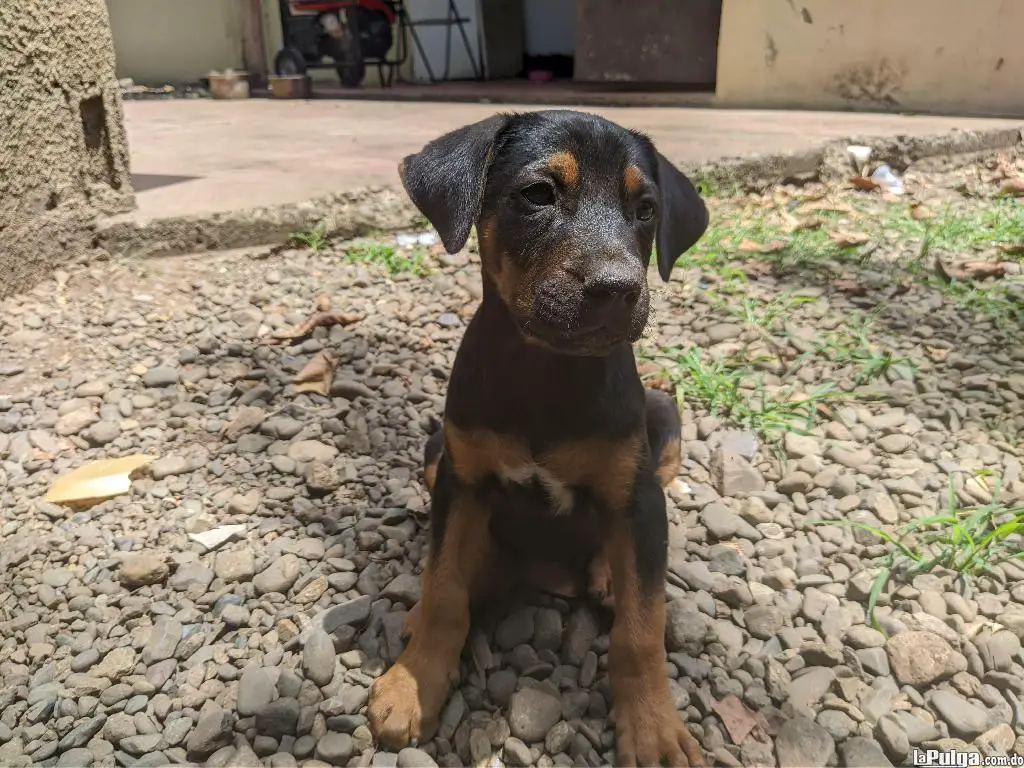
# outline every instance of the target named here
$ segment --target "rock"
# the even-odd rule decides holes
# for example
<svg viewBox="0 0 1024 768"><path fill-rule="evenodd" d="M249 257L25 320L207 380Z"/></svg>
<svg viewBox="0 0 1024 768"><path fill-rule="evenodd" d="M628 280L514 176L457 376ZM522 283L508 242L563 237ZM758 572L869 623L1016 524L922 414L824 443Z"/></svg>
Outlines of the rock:
<svg viewBox="0 0 1024 768"><path fill-rule="evenodd" d="M169 575L170 569L163 557L155 552L148 551L127 556L121 563L118 572L118 579L123 586L131 589L139 587L163 583Z"/></svg>
<svg viewBox="0 0 1024 768"><path fill-rule="evenodd" d="M122 750L128 754L137 757L156 751L166 745L161 734L155 733L153 734L142 734L128 737L123 739L119 745Z"/></svg>
<svg viewBox="0 0 1024 768"><path fill-rule="evenodd" d="M582 662L599 634L599 630L596 619L588 607L584 606L574 611L570 616L567 622L562 651L564 662L578 667ZM530 637L532 635L533 629L531 625Z"/></svg>
<svg viewBox="0 0 1024 768"><path fill-rule="evenodd" d="M703 652L703 648L707 634L707 625L701 613L693 603L684 597L670 601L666 610L666 647L669 652L681 651L695 656Z"/></svg>
<svg viewBox="0 0 1024 768"><path fill-rule="evenodd" d="M404 604L407 608L411 608L420 600L420 579L413 574L403 573L395 577L381 592L380 597L388 599L395 603Z"/></svg>
<svg viewBox="0 0 1024 768"><path fill-rule="evenodd" d="M742 524L741 518L723 503L717 502L711 502L700 512L700 521L716 540L722 541L733 538Z"/></svg>
<svg viewBox="0 0 1024 768"><path fill-rule="evenodd" d="M397 763L397 768L436 768L437 764L425 751L415 748L407 747L398 752Z"/></svg>
<svg viewBox="0 0 1024 768"><path fill-rule="evenodd" d="M89 444L97 447L106 445L117 439L121 434L121 430L118 424L107 421L99 421L89 426L84 435Z"/></svg>
<svg viewBox="0 0 1024 768"><path fill-rule="evenodd" d="M191 465L185 458L180 456L171 455L154 460L149 466L150 473L154 480L162 480L168 477L184 474L191 470Z"/></svg>
<svg viewBox="0 0 1024 768"><path fill-rule="evenodd" d="M712 456L711 467L716 489L723 497L732 497L754 493L764 490L766 483L761 473L740 455L722 450L717 450Z"/></svg>
<svg viewBox="0 0 1024 768"><path fill-rule="evenodd" d="M792 495L797 493L806 494L814 487L814 480L808 473L798 470L789 473L782 477L776 484L776 490L780 493L787 495Z"/></svg>
<svg viewBox="0 0 1024 768"><path fill-rule="evenodd" d="M156 621L151 631L150 636L142 651L142 659L145 664L152 665L163 660L170 659L182 638L183 632L183 625L176 620L162 617Z"/></svg>
<svg viewBox="0 0 1024 768"><path fill-rule="evenodd" d="M179 379L179 369L175 367L165 366L159 366L148 369L142 377L142 382L144 386L152 388L158 388L171 386L177 384Z"/></svg>
<svg viewBox="0 0 1024 768"><path fill-rule="evenodd" d="M913 443L913 439L908 435L900 433L894 433L879 438L875 443L883 452L894 454L899 454L903 453L909 449Z"/></svg>
<svg viewBox="0 0 1024 768"><path fill-rule="evenodd" d="M532 607L523 607L506 616L499 624L495 631L495 641L501 650L510 651L517 646L528 642L532 639L535 629L535 620L536 609Z"/></svg>
<svg viewBox="0 0 1024 768"><path fill-rule="evenodd" d="M255 716L260 710L272 701L275 691L275 682L268 670L258 667L248 667L242 673L238 686L236 709L241 717Z"/></svg>
<svg viewBox="0 0 1024 768"><path fill-rule="evenodd" d="M531 687L527 687L515 692L510 699L508 719L511 734L527 743L542 741L549 731L561 718L561 702L559 698L543 690Z"/></svg>
<svg viewBox="0 0 1024 768"><path fill-rule="evenodd" d="M257 594L277 593L286 594L299 577L301 569L301 560L294 554L286 553L261 572L255 575L253 581Z"/></svg>
<svg viewBox="0 0 1024 768"><path fill-rule="evenodd" d="M332 465L322 461L312 461L307 465L304 476L308 489L314 494L325 494L330 493L338 489L342 482L340 474Z"/></svg>
<svg viewBox="0 0 1024 768"><path fill-rule="evenodd" d="M831 735L822 727L809 718L797 717L784 722L781 726L775 741L775 748L779 768L824 768L835 755L835 744Z"/></svg>
<svg viewBox="0 0 1024 768"><path fill-rule="evenodd" d="M821 454L821 445L815 437L808 435L803 435L793 432L785 432L783 440L783 446L785 451L790 457L797 458L802 458L806 456L817 456Z"/></svg>
<svg viewBox="0 0 1024 768"><path fill-rule="evenodd" d="M918 687L926 686L967 669L967 660L963 655L953 649L945 639L933 633L924 631L906 631L893 636L888 640L886 647L892 672L900 684Z"/></svg>
<svg viewBox="0 0 1024 768"><path fill-rule="evenodd" d="M180 567L170 578L168 585L171 589L184 592L193 592L198 595L204 593L216 575L211 569L199 564L191 564Z"/></svg>
<svg viewBox="0 0 1024 768"><path fill-rule="evenodd" d="M257 714L255 720L255 727L260 734L276 738L287 736L294 736L296 733L301 707L297 699L289 697L282 697L264 706Z"/></svg>
<svg viewBox="0 0 1024 768"><path fill-rule="evenodd" d="M101 662L92 669L92 674L98 677L109 678L112 682L116 682L133 671L135 664L135 651L130 648L123 647L110 651Z"/></svg>
<svg viewBox="0 0 1024 768"><path fill-rule="evenodd" d="M255 561L253 551L249 547L217 553L214 568L215 575L227 583L246 582L253 578L255 569Z"/></svg>
<svg viewBox="0 0 1024 768"><path fill-rule="evenodd" d="M506 765L514 767L525 768L533 764L533 758L529 748L523 741L515 737L510 737L505 740L503 747L503 754L505 759Z"/></svg>
<svg viewBox="0 0 1024 768"><path fill-rule="evenodd" d="M302 440L289 445L288 457L299 463L318 462L331 464L338 454L337 448L317 440Z"/></svg>
<svg viewBox="0 0 1024 768"><path fill-rule="evenodd" d="M861 736L857 736L848 739L841 745L839 750L842 764L848 768L890 768L894 765L888 760L879 744L871 738Z"/></svg>
<svg viewBox="0 0 1024 768"><path fill-rule="evenodd" d="M109 716L103 728L103 735L105 739L115 745L120 744L121 740L136 735L137 731L134 719L129 715L119 712Z"/></svg>
<svg viewBox="0 0 1024 768"><path fill-rule="evenodd" d="M329 732L321 737L317 743L315 752L316 758L332 765L345 765L355 752L355 745L351 736L347 734Z"/></svg>
<svg viewBox="0 0 1024 768"><path fill-rule="evenodd" d="M331 635L343 626L355 626L360 624L368 618L372 601L371 596L363 595L357 598L347 601L329 609L323 616L322 623L324 630Z"/></svg>
<svg viewBox="0 0 1024 768"><path fill-rule="evenodd" d="M333 642L328 634L320 629L315 629L306 641L303 651L302 662L307 678L320 686L324 686L332 681L335 670L335 651Z"/></svg>
<svg viewBox="0 0 1024 768"><path fill-rule="evenodd" d="M781 609L773 605L754 605L743 610L746 627L752 636L764 640L774 637L785 625L786 615Z"/></svg>
<svg viewBox="0 0 1024 768"><path fill-rule="evenodd" d="M233 722L232 715L208 699L202 708L195 726L188 738L186 749L190 760L203 761L219 749L232 744Z"/></svg>
<svg viewBox="0 0 1024 768"><path fill-rule="evenodd" d="M983 709L975 705L958 695L946 690L936 690L931 694L930 701L931 706L946 723L949 727L950 733L968 741L985 732L989 726L988 713Z"/></svg>

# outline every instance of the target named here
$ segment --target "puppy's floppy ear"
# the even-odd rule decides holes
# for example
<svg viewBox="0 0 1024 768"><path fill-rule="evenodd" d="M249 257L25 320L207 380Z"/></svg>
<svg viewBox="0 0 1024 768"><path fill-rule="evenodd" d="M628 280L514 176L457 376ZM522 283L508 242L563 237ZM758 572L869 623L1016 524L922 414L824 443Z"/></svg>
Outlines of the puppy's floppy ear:
<svg viewBox="0 0 1024 768"><path fill-rule="evenodd" d="M656 242L658 270L663 281L667 282L674 266L679 257L697 243L708 227L709 215L705 205L691 181L658 152L658 184L660 192L660 212Z"/></svg>
<svg viewBox="0 0 1024 768"><path fill-rule="evenodd" d="M456 253L464 246L480 211L491 151L497 135L508 122L511 116L500 114L450 132L426 144L420 152L405 157L398 168L405 189L414 204L436 229L448 253Z"/></svg>

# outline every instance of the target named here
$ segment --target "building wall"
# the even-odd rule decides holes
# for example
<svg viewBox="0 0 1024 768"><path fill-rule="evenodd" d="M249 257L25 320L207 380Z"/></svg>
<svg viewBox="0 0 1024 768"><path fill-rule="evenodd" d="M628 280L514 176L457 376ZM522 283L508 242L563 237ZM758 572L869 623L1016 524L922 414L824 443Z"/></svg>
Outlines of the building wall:
<svg viewBox="0 0 1024 768"><path fill-rule="evenodd" d="M719 48L716 105L739 107L900 110L1013 116L1024 115L1024 49L1019 34L1024 27L1024 4L1018 0L859 0L855 3L832 0L724 0Z"/></svg>
<svg viewBox="0 0 1024 768"><path fill-rule="evenodd" d="M117 56L117 74L119 78L131 78L137 82L152 85L194 83L211 72L243 67L240 5L234 0L107 0Z"/></svg>
<svg viewBox="0 0 1024 768"><path fill-rule="evenodd" d="M77 0L73 3L0 2L0 157L0 296L25 289L57 268L92 252L91 222L97 214L123 211L133 207L127 141L123 126L121 93L114 75L115 62L107 12L103 0Z"/></svg>

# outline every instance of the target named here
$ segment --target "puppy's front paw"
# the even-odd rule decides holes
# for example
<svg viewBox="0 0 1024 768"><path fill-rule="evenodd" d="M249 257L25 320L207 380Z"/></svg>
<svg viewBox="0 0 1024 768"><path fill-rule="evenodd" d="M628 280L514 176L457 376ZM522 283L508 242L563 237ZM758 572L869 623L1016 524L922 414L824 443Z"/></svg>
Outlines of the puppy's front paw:
<svg viewBox="0 0 1024 768"><path fill-rule="evenodd" d="M392 668L374 682L371 690L367 713L371 731L380 743L394 750L398 750L410 744L418 744L433 736L437 726L438 717L449 690L448 677L436 667L430 668L428 659L427 664L420 664L405 658L407 654L403 654Z"/></svg>
<svg viewBox="0 0 1024 768"><path fill-rule="evenodd" d="M621 766L667 766L673 768L694 768L705 765L699 744L675 709L671 701L666 697L662 700L653 702L638 697L630 701L614 703L618 761Z"/></svg>

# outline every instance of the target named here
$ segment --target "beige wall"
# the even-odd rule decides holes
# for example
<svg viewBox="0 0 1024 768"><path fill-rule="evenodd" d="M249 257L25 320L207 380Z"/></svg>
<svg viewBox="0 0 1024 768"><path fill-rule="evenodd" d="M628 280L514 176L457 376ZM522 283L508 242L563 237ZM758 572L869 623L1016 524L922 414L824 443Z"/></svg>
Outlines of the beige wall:
<svg viewBox="0 0 1024 768"><path fill-rule="evenodd" d="M724 0L715 104L739 107L842 108L1010 115L1024 115L1024 44L1020 41L1024 23L1024 2L1017 0L933 0Z"/></svg>
<svg viewBox="0 0 1024 768"><path fill-rule="evenodd" d="M55 270L92 253L92 222L97 214L122 211L133 207L127 143L123 125L121 93L114 75L114 54L104 0L77 0L73 3L0 2L0 163L0 296L26 289Z"/></svg>
<svg viewBox="0 0 1024 768"><path fill-rule="evenodd" d="M107 0L117 57L117 73L119 78L129 77L140 83L152 85L193 83L213 71L242 67L242 45L240 5L235 0Z"/></svg>

